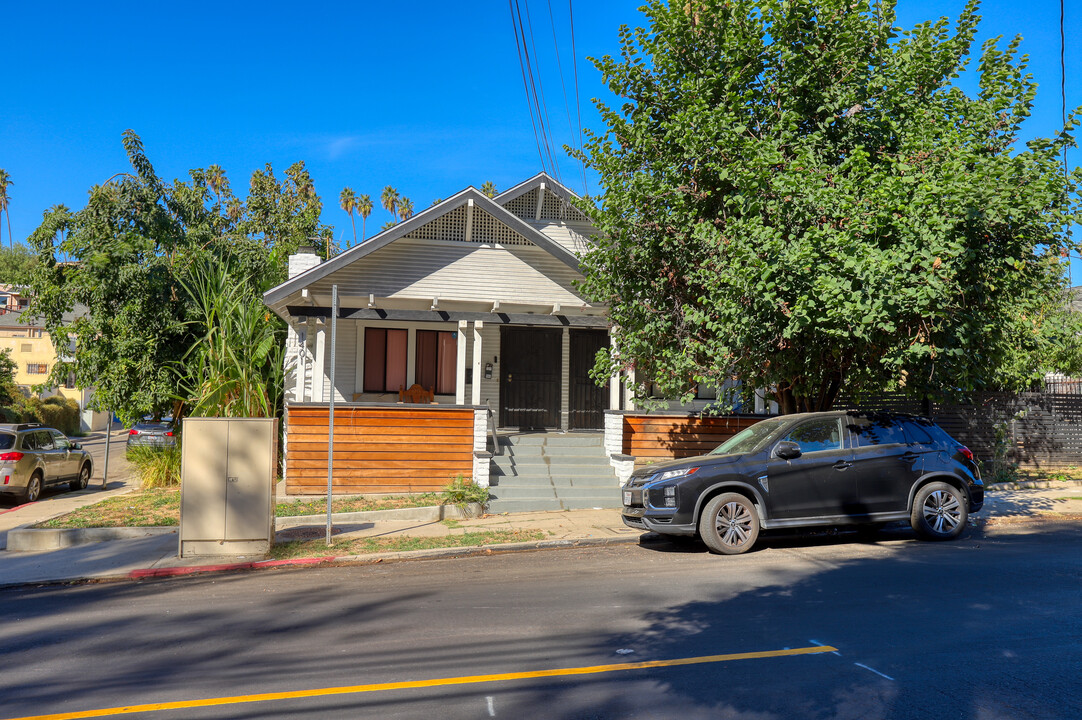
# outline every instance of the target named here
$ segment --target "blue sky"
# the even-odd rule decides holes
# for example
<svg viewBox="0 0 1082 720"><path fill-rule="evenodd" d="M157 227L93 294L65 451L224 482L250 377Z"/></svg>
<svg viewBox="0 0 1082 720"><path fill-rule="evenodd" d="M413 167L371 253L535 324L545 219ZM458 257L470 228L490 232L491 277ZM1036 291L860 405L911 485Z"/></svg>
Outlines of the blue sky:
<svg viewBox="0 0 1082 720"><path fill-rule="evenodd" d="M338 208L338 194L345 185L371 195L377 207L368 221L369 234L390 218L378 205L378 194L388 183L413 200L417 211L472 184L493 180L501 191L541 170L507 2L332 3L228 2L147 3L10 3L3 14L6 79L0 87L0 167L12 174L11 226L17 242L30 234L50 205L83 206L88 188L128 168L120 140L127 127L140 134L160 176L187 178L188 169L217 163L225 169L235 191L244 194L251 171L271 162L278 173L297 160L305 160L324 201L324 221L335 226L337 238L349 232L349 217ZM1060 119L1058 0L985 1L980 37L1022 35L1040 91L1027 130L1029 135L1051 135ZM575 34L583 126L601 128L590 98L605 95L600 76L585 57L617 53L619 24L641 25L637 0L574 2ZM567 1L547 0L519 1L530 13L556 143L572 143L553 48L554 23L574 122L574 94ZM1067 2L1067 106L1082 105L1081 6ZM901 0L898 21L903 28L942 15L957 16L962 0ZM567 185L582 192L580 170L565 156L559 166Z"/></svg>

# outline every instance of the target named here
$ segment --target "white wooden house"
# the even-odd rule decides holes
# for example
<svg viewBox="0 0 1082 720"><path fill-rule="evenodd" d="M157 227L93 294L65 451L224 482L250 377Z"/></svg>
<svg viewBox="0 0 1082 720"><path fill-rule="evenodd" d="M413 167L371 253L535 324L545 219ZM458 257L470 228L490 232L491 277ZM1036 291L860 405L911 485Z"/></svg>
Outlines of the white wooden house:
<svg viewBox="0 0 1082 720"><path fill-rule="evenodd" d="M608 344L606 308L587 301L575 286L581 277L577 257L595 231L588 219L570 204L571 192L544 172L491 199L470 187L325 262L308 252L290 258L290 279L265 294L265 303L289 323L285 381L288 426L301 428L300 414L313 426L303 453L299 453L300 434L287 434L287 486L300 493L326 479L326 460L316 457L319 408L328 405L332 392L337 406L353 418L372 413L400 417L403 410L426 419L458 409L473 414L473 453L484 456L484 431L490 422L506 429L569 430L604 430L606 409L622 407L622 383L599 387L588 375L597 352ZM403 461L428 462L416 448L422 443L438 456L438 442L419 443L403 430L380 451L389 457L396 452ZM386 489L418 489L416 466L397 468L409 483L395 483L385 474L367 485ZM435 405L399 404L400 391L416 384L433 391ZM361 480L347 480L346 470L370 471L370 455L343 458L343 487L361 486ZM334 387L330 385L332 287L338 288L339 312L335 328ZM462 473L485 481L484 457L474 457ZM431 484L446 484L448 464L433 468ZM336 453L335 483L340 480Z"/></svg>

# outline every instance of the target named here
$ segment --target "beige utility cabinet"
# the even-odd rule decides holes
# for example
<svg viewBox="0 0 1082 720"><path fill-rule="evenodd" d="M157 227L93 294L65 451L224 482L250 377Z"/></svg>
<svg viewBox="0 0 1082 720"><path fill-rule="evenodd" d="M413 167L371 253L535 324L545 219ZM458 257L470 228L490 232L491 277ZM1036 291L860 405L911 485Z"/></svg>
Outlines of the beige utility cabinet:
<svg viewBox="0 0 1082 720"><path fill-rule="evenodd" d="M181 557L204 555L244 555L269 553L274 537L274 501L277 460L278 421L274 418L188 418L183 421L181 505L179 541Z"/></svg>

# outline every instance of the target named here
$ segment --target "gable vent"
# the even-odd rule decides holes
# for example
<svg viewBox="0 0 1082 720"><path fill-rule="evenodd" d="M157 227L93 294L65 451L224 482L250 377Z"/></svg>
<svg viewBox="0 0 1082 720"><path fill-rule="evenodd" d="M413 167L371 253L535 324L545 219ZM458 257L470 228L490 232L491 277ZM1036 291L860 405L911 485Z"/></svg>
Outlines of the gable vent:
<svg viewBox="0 0 1082 720"><path fill-rule="evenodd" d="M538 188L527 192L505 203L503 207L514 215L522 219L530 221L534 220L536 209L536 203Z"/></svg>
<svg viewBox="0 0 1082 720"><path fill-rule="evenodd" d="M497 243L503 245L532 245L533 243L499 221L479 207L475 207L474 222L472 230L472 241L480 243Z"/></svg>
<svg viewBox="0 0 1082 720"><path fill-rule="evenodd" d="M552 192L546 191L542 207L541 220L556 221L563 221L584 222L588 221L586 217L562 198Z"/></svg>
<svg viewBox="0 0 1082 720"><path fill-rule="evenodd" d="M408 233L405 237L414 239L441 240L465 242L466 207L463 205L424 225Z"/></svg>
<svg viewBox="0 0 1082 720"><path fill-rule="evenodd" d="M470 242L478 244L527 245L534 244L480 208L475 204ZM466 242L465 230L467 214L467 207L463 205L428 223L408 233L405 237L413 239Z"/></svg>

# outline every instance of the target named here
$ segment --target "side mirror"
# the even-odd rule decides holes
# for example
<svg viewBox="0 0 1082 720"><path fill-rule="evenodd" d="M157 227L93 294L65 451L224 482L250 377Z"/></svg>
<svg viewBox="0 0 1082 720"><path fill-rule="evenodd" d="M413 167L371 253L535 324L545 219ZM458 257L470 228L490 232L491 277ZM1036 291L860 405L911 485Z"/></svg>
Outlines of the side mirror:
<svg viewBox="0 0 1082 720"><path fill-rule="evenodd" d="M789 460L796 459L802 455L802 451L797 443L789 441L781 441L775 446L773 454L777 457L782 459Z"/></svg>
<svg viewBox="0 0 1082 720"><path fill-rule="evenodd" d="M76 450L81 450L82 448L81 444L77 442L72 442L70 446L71 449Z"/></svg>

